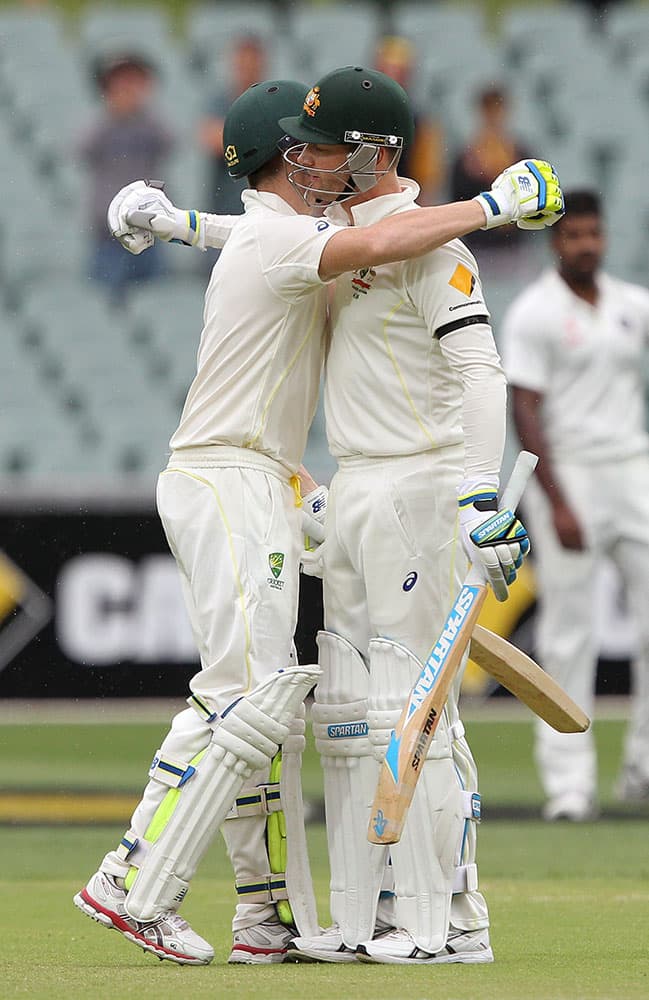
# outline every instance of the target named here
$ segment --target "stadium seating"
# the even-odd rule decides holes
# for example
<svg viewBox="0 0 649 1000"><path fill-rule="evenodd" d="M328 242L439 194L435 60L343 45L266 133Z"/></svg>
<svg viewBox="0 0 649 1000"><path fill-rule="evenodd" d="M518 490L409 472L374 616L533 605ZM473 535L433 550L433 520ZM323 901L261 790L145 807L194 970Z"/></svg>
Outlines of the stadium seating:
<svg viewBox="0 0 649 1000"><path fill-rule="evenodd" d="M487 5L475 3L372 2L282 4L269 0L188 4L182 21L170 19L167 6L87 3L65 17L59 7L0 7L0 183L9 205L0 234L0 328L4 336L0 364L0 474L23 482L62 474L96 479L124 472L151 482L163 462L185 393L194 373L209 259L184 247L164 247L171 274L157 283L133 289L118 310L108 304L101 289L84 277L87 255L83 233L85 175L72 154L77 133L98 104L91 71L95 57L121 49L146 54L160 70L159 104L181 136L166 173L167 189L179 205L208 205L204 156L195 143L196 123L215 87L227 80L230 41L238 34L254 32L269 48L269 74L312 79L336 65L370 61L377 36L388 29L413 39L420 59L412 98L443 121L450 155L471 129L475 89L495 80L509 88L514 131L527 145L553 160L566 187L592 185L603 192L610 215L610 270L646 285L649 259L649 201L643 193L649 162L649 4L617 3L597 22L585 3L508 4L497 19L487 16ZM318 477L329 478L335 464L327 452L320 406L306 456ZM518 286L516 280L492 276L486 293L496 324Z"/></svg>

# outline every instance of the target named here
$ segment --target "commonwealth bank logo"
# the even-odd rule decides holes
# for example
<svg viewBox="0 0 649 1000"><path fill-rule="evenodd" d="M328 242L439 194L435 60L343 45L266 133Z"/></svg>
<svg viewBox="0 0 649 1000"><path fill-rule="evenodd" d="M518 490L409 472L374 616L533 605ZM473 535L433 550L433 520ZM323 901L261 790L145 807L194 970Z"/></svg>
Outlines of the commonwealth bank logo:
<svg viewBox="0 0 649 1000"><path fill-rule="evenodd" d="M279 580L284 566L284 553L280 552L271 552L268 557L268 562L272 576L267 579L268 584L274 589L282 590L284 585L284 581Z"/></svg>
<svg viewBox="0 0 649 1000"><path fill-rule="evenodd" d="M15 656L19 654L52 617L52 605L50 600L24 572L4 553L0 551L0 671L6 667Z"/></svg>

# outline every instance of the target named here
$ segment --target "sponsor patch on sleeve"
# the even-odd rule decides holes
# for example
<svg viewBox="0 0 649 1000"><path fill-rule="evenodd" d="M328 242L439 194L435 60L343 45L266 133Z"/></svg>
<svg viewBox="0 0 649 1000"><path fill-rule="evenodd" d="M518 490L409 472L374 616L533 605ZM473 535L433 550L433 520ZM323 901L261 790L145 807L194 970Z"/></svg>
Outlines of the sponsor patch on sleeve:
<svg viewBox="0 0 649 1000"><path fill-rule="evenodd" d="M452 287L456 289L466 296L470 296L474 290L476 279L470 270L464 265L459 263L456 267L448 283Z"/></svg>

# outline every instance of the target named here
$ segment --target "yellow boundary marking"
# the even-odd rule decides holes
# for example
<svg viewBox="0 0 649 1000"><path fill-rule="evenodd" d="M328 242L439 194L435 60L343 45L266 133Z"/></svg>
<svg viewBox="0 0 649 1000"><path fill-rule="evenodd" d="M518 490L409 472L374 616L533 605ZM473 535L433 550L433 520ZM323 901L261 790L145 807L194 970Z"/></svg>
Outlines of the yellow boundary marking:
<svg viewBox="0 0 649 1000"><path fill-rule="evenodd" d="M105 823L127 823L139 800L139 796L124 794L100 794L67 792L63 793L38 793L0 792L0 823L78 823L82 824Z"/></svg>

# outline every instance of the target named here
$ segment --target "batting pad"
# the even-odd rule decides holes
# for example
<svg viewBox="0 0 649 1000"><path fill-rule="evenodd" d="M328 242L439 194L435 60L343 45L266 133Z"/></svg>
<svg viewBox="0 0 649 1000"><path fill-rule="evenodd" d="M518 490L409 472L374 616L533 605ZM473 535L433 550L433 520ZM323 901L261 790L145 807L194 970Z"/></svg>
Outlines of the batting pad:
<svg viewBox="0 0 649 1000"><path fill-rule="evenodd" d="M170 794L176 796L171 812L163 803L160 808L170 812L165 824L153 842L149 842L126 899L126 906L130 915L141 922L155 920L168 910L175 910L186 893L190 880L213 837L230 810L239 792L254 771L265 769L288 734L290 725L307 693L321 675L318 666L300 666L277 671L248 695L235 702L215 721L212 739L200 760L193 762L194 772L181 788L170 789ZM154 815L150 828L158 826Z"/></svg>
<svg viewBox="0 0 649 1000"><path fill-rule="evenodd" d="M445 716L441 718L416 788L400 842L390 847L395 882L397 926L407 929L420 949L434 953L444 948L448 934L452 895L460 886L473 885L474 872L459 872L466 818L474 818L471 799L465 795L455 770L448 727ZM383 752L413 685L423 668L421 662L405 647L386 639L375 639L370 642L370 690L368 714L371 741L378 754Z"/></svg>
<svg viewBox="0 0 649 1000"><path fill-rule="evenodd" d="M314 736L323 766L330 866L331 916L339 926L344 944L351 949L373 936L379 896L387 860L387 849L367 842L366 832L378 776L378 764L372 754L366 717L369 674L360 654L346 639L322 630L317 637L322 677L316 689L312 715Z"/></svg>

